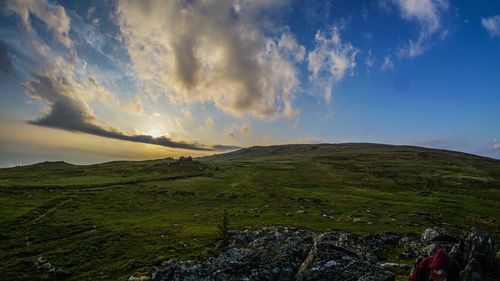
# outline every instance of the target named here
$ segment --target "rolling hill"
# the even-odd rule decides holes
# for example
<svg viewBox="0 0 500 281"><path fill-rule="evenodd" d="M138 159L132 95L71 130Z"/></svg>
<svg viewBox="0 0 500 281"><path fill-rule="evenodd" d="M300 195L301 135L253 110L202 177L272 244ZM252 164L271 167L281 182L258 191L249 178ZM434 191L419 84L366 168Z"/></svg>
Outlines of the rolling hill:
<svg viewBox="0 0 500 281"><path fill-rule="evenodd" d="M48 162L0 170L0 271L6 280L49 280L53 275L26 267L25 262L40 257L68 273L68 280L123 280L131 275L145 270L144 266L172 257L192 258L207 255L214 250L223 211L228 210L230 227L236 229L286 225L307 228L317 231L337 229L358 233L379 233L388 231L420 234L428 226L440 226L459 230L473 227L485 230L500 239L500 161L464 153L416 147L358 143L340 144L288 145L252 147L228 153L181 161L171 158L138 162L120 161L91 165L74 165L62 162Z"/></svg>

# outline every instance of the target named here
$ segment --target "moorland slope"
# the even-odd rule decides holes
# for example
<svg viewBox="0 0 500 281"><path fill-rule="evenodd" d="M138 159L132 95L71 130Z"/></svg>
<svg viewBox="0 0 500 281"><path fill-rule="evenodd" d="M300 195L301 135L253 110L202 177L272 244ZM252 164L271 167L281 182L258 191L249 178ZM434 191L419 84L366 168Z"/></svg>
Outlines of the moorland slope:
<svg viewBox="0 0 500 281"><path fill-rule="evenodd" d="M26 266L26 261L41 258L67 274L68 280L122 280L146 270L145 266L173 257L188 258L199 257L212 252L216 244L223 210L227 209L231 229L258 228L265 226L293 226L319 231L335 229L359 234L391 232L419 234L428 227L439 226L457 230L468 230L472 227L488 231L498 239L500 235L500 161L463 153L417 147L354 143L347 144L285 145L247 148L229 153L181 161L171 158L138 162L119 161L93 165L74 165L62 162L48 162L0 170L0 272L5 280L47 280L54 276Z"/></svg>

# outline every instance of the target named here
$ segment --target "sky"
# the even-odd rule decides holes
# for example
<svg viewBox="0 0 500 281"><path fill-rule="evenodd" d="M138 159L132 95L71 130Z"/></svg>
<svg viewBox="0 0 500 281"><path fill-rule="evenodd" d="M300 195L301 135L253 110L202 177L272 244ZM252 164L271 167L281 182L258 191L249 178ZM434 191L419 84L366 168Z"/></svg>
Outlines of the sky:
<svg viewBox="0 0 500 281"><path fill-rule="evenodd" d="M210 155L249 146L297 143L323 143L364 142L413 145L461 151L500 159L500 1L398 0L330 0L171 0L159 1L109 0L99 1L1 0L0 14L0 168L58 159L80 165L115 160L136 160L169 157Z"/></svg>

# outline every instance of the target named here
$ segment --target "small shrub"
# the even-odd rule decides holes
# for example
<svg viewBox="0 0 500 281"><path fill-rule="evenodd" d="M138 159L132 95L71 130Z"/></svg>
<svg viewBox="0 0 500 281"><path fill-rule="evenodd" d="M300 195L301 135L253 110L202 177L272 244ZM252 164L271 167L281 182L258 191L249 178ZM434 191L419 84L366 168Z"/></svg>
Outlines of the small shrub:
<svg viewBox="0 0 500 281"><path fill-rule="evenodd" d="M227 209L224 209L224 213L223 214L221 223L219 226L219 239L218 248L222 249L226 249L229 245L230 241L229 228L229 217Z"/></svg>

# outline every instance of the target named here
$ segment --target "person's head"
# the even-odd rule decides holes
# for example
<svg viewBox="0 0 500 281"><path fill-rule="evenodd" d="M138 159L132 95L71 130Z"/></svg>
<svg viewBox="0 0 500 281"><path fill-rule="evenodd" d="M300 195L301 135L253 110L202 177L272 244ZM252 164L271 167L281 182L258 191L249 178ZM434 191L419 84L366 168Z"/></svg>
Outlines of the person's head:
<svg viewBox="0 0 500 281"><path fill-rule="evenodd" d="M432 258L432 259L429 265L430 272L430 276L433 280L438 281L442 281L446 280L447 275L447 271L450 266L451 262L451 259L448 254L444 251L440 249L439 249Z"/></svg>

